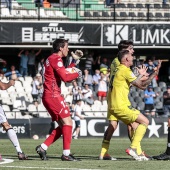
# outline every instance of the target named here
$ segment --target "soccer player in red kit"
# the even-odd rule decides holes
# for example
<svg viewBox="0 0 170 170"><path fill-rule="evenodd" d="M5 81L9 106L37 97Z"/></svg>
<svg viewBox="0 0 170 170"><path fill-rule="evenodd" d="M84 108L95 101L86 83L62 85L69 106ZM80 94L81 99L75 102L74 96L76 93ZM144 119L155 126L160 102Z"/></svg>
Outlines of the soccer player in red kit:
<svg viewBox="0 0 170 170"><path fill-rule="evenodd" d="M40 145L36 147L36 150L42 160L46 160L47 159L46 155L46 151L50 145L60 138L61 134L63 137L63 153L61 157L62 162L63 161L77 161L77 160L70 152L70 148L72 136L72 120L70 116L70 112L64 100L64 98L61 94L61 81L68 82L69 82L77 78L82 76L82 71L76 68L75 67L78 62L78 61L77 57L82 57L83 53L79 50L75 50L79 52L77 52L73 53L72 51L73 61L68 67L73 69L74 71L72 72L68 71L68 69L64 67L62 59L62 57L66 57L68 54L69 49L68 48L68 40L60 39L56 39L53 43L53 50L54 50L53 54L48 57L44 64L44 69L43 78L44 82L43 84L44 90L43 94L42 101L47 110L51 116L52 120L57 122L59 126L55 129L54 129L46 140Z"/></svg>

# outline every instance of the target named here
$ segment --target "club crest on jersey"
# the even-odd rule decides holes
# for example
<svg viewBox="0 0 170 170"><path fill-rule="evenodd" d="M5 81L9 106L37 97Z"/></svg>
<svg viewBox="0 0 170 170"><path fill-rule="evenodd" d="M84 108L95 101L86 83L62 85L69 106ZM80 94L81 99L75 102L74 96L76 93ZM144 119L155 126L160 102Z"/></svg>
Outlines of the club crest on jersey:
<svg viewBox="0 0 170 170"><path fill-rule="evenodd" d="M57 64L58 67L62 67L63 65L63 64L60 60Z"/></svg>
<svg viewBox="0 0 170 170"><path fill-rule="evenodd" d="M68 110L65 110L65 114L68 114Z"/></svg>

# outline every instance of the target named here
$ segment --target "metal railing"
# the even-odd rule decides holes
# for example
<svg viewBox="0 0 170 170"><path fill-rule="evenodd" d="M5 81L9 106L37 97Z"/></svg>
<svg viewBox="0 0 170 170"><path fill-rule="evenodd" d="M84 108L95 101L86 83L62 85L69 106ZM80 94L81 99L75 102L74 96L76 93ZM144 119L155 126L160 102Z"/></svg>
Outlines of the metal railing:
<svg viewBox="0 0 170 170"><path fill-rule="evenodd" d="M104 4L89 3L85 3L83 0L84 3L79 4L73 3L67 4L69 3L61 4L54 4L49 8L45 8L40 4L31 3L25 2L16 3L11 5L11 9L6 3L1 2L0 11L0 20L29 20L27 19L36 20L45 20L49 19L54 20L62 20L85 21L89 20L94 21L170 21L170 8L169 4L111 4L109 7Z"/></svg>

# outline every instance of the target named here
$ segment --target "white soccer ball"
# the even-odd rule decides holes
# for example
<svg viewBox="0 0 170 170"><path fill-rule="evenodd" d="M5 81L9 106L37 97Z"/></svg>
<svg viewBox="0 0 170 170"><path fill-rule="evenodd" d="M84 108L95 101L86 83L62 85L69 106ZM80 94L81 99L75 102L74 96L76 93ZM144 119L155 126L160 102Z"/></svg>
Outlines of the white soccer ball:
<svg viewBox="0 0 170 170"><path fill-rule="evenodd" d="M39 138L39 136L37 135L33 135L33 137L31 137L35 140L38 140Z"/></svg>

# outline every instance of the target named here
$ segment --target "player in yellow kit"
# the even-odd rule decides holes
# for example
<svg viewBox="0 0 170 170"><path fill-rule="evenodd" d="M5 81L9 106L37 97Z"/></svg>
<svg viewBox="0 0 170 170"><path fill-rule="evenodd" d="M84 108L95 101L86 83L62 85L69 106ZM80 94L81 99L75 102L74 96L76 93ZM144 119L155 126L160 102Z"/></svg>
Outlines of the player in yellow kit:
<svg viewBox="0 0 170 170"><path fill-rule="evenodd" d="M109 124L107 130L105 131L104 138L102 142L102 147L101 152L99 158L101 160L115 160L115 158L112 158L108 153L108 151L110 143L111 138L115 130L114 126L115 127L117 128L117 119L111 114L109 110L108 110L107 117L108 121L109 119ZM119 62L118 57L117 57L112 61L111 65L110 78L109 86L109 90L107 96L107 98L108 108L110 108L110 104L111 100L110 98L111 94L112 84L117 67L120 65L120 60ZM133 46L133 42L128 40L121 40L119 44L118 45L118 49L119 51L124 50L129 50L129 51L132 55L134 52ZM129 132L131 132L131 128L127 128L129 129ZM129 133L129 136L131 136L132 133ZM131 137L130 138L131 140Z"/></svg>
<svg viewBox="0 0 170 170"><path fill-rule="evenodd" d="M131 144L129 148L125 152L130 155L136 160L149 160L146 156L142 154L142 150L140 146L140 143L146 131L147 127L149 123L148 119L139 111L131 107L130 102L128 98L129 90L131 84L141 89L145 89L150 83L153 78L158 74L161 64L160 60L158 66L155 70L149 77L146 81L142 81L142 77L145 76L147 68L144 66L138 69L139 76L137 78L130 69L130 66L134 65L133 64L133 57L129 51L130 50L123 50L118 53L118 58L120 62L120 64L117 68L112 85L110 100L111 100L109 111L117 120L117 124L119 120L130 126L135 122L139 124L135 130L133 137L131 140ZM115 128L116 130L117 126L115 123L114 130ZM138 149L138 154L137 151L137 147Z"/></svg>

